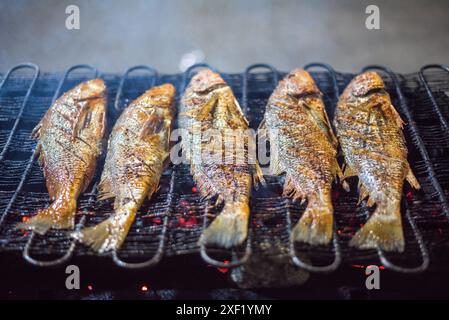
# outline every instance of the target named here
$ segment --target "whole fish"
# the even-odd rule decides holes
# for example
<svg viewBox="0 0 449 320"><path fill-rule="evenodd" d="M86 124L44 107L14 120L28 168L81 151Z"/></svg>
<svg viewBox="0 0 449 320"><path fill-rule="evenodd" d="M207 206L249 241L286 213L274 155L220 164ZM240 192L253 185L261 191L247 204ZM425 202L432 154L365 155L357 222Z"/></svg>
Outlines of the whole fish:
<svg viewBox="0 0 449 320"><path fill-rule="evenodd" d="M346 165L344 172L345 178L351 176L359 176L359 185L360 201L368 197L367 206L378 205L368 221L355 235L349 244L362 249L379 247L385 250L402 252L404 248L404 238L401 220L400 205L404 179L408 181L414 188L420 188L419 184L413 173L407 160L407 150L402 130L403 122L391 102L389 94L385 90L384 82L376 72L365 72L352 80L343 93L337 106L334 122L345 159Z"/></svg>
<svg viewBox="0 0 449 320"><path fill-rule="evenodd" d="M95 226L86 228L73 234L73 237L92 247L95 251L102 253L120 248L128 233L138 210L146 198L150 198L157 191L160 178L164 168L164 163L169 154L169 145L173 114L173 104L175 96L175 89L170 83L151 88L126 107L114 126L108 142L108 150L99 188L99 200L114 198L114 213L111 217Z"/></svg>
<svg viewBox="0 0 449 320"><path fill-rule="evenodd" d="M74 221L78 197L87 187L93 178L98 157L102 150L102 143L106 127L106 88L104 82L100 79L94 79L80 84L63 95L51 106L32 133L33 138L38 140L37 149L39 156L39 162L43 170L46 181L46 185L52 202L48 208L39 210L37 215L26 222L18 225L19 228L31 229L40 234L44 234L51 228L61 229L74 227Z"/></svg>
<svg viewBox="0 0 449 320"><path fill-rule="evenodd" d="M180 126L188 132L189 138L182 139L182 146L189 162L192 175L202 196L206 199L217 198L217 205L224 204L221 212L201 236L200 243L207 244L213 244L227 248L241 244L246 239L247 235L249 212L249 200L253 179L257 182L262 176L260 168L250 153L251 142L245 138L245 133L248 128L248 123L231 89L219 75L208 69L204 69L197 73L192 79L184 94L179 122ZM196 158L197 151L201 154L211 153L216 156ZM238 143L232 148L234 141L241 141L245 143ZM199 134L201 139L194 139Z"/></svg>
<svg viewBox="0 0 449 320"><path fill-rule="evenodd" d="M337 151L337 140L333 133L322 98L322 94L307 71L300 69L295 69L288 74L278 85L268 101L264 118L260 128L261 135L267 137L270 142L270 174L275 175L285 174L284 195L304 201L308 201L306 210L292 232L292 240L305 242L313 245L326 244L331 240L333 227L333 208L331 196L332 181L341 173L336 157Z"/></svg>

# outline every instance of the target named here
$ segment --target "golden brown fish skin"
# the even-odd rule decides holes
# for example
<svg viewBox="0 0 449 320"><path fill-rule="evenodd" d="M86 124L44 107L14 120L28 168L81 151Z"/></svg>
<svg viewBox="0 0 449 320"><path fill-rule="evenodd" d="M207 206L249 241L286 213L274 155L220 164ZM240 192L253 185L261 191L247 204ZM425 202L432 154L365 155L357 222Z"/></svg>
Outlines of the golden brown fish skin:
<svg viewBox="0 0 449 320"><path fill-rule="evenodd" d="M344 176L359 176L359 185L360 201L367 197L369 206L376 204L377 208L366 224L358 231L349 244L362 249L379 247L385 250L402 252L405 246L401 220L400 205L404 178L414 187L419 189L419 184L411 170L407 158L407 150L402 130L403 122L392 104L381 77L375 72L366 72L354 78L343 93L337 106L334 122L339 140L345 157L346 166Z"/></svg>
<svg viewBox="0 0 449 320"><path fill-rule="evenodd" d="M238 147L226 157L226 163L206 157L200 161L196 161L193 156L189 157L191 172L201 194L206 199L217 197L217 203L225 202L221 212L201 236L200 243L205 244L213 244L227 248L241 244L247 237L249 210L249 200L253 178L257 180L261 175L260 169L256 163L250 163L247 140L245 143ZM181 113L179 118L180 128L186 129L190 134L209 132L213 130L222 138L225 145L235 138L241 138L241 133L248 129L248 123L231 89L219 75L205 68L193 77L184 94ZM195 147L202 151L213 153L213 146L204 136ZM183 139L183 148L188 156L191 149L187 139ZM224 160L224 151L218 155Z"/></svg>
<svg viewBox="0 0 449 320"><path fill-rule="evenodd" d="M115 198L114 207L114 214L108 219L95 226L87 228L73 234L73 237L88 245L97 252L102 253L119 249L126 237L138 210L146 198L151 198L158 188L160 178L164 168L164 163L169 154L169 145L173 116L173 104L175 96L175 88L170 84L165 84L150 89L130 104L123 112L114 126L109 139L106 160L99 188L100 190L99 200L110 198Z"/></svg>
<svg viewBox="0 0 449 320"><path fill-rule="evenodd" d="M294 69L279 84L271 96L268 102L261 130L266 129L268 138L271 146L270 173L274 175L285 174L284 194L296 199L308 200L307 208L292 233L292 240L305 242L313 245L328 244L332 238L333 222L333 208L331 196L332 183L340 171L336 158L337 150L337 141L332 131L322 98L322 94L307 71L300 69Z"/></svg>
<svg viewBox="0 0 449 320"><path fill-rule="evenodd" d="M40 234L44 234L51 228L62 229L74 227L74 219L76 211L76 204L78 196L85 190L91 181L95 171L97 160L102 150L102 143L106 127L106 88L104 83L100 78L82 83L68 91L53 104L33 131L33 138L38 139L39 163L43 169L47 187L52 203L48 208L39 210L38 214L25 223L19 224L20 228L31 229Z"/></svg>

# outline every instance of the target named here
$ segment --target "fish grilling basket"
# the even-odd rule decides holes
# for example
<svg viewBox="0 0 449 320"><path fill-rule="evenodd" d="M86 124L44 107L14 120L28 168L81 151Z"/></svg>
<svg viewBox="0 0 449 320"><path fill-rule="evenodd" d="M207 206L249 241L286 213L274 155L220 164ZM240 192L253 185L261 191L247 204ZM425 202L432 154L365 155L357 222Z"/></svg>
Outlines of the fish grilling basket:
<svg viewBox="0 0 449 320"><path fill-rule="evenodd" d="M142 206L122 248L111 254L112 260L121 267L136 268L154 266L165 257L178 255L199 254L206 263L218 267L231 268L240 265L255 255L285 255L297 266L312 272L332 272L344 264L362 265L376 264L398 272L413 273L446 265L449 261L449 205L447 199L449 190L449 67L441 65L428 65L416 73L401 75L381 66L367 66L365 70L376 70L382 75L394 105L406 123L404 130L409 152L408 159L422 187L419 191L405 185L401 208L406 245L404 253L387 253L380 250L359 250L349 247L348 243L354 234L368 219L370 211L364 203L357 205L358 199L356 180L349 179L351 191L347 192L337 185L333 186L333 201L335 208L334 240L327 246L314 246L289 243L290 231L303 212L305 207L282 196L283 177L267 177L267 185L252 191L248 240L239 248L228 250L198 245L199 236L217 213L212 205L201 199L186 165L172 165L165 170L157 193ZM71 239L68 231L52 230L44 236L14 228L17 223L26 221L40 208L47 207L50 201L42 171L36 160L36 143L30 136L32 130L55 99L80 82L99 76L105 80L108 88L108 125L112 126L123 108L148 88L159 83L171 82L177 89L177 102L195 71L207 65L195 65L182 74L165 75L148 66L131 67L124 75L98 73L94 67L87 65L76 65L61 73L41 73L36 65L26 63L14 67L0 77L0 256L21 253L27 262L43 267L63 264L75 257L97 254ZM224 79L232 88L252 128L257 128L262 119L267 101L278 82L285 74L266 64L250 65L243 73L233 74L221 73ZM104 158L97 169L97 175L90 187L79 197L76 228L97 224L107 218L113 211L113 201L96 201L97 187ZM337 72L326 64L309 64L305 68L309 70L323 93L328 113L332 118L339 95L354 75Z"/></svg>

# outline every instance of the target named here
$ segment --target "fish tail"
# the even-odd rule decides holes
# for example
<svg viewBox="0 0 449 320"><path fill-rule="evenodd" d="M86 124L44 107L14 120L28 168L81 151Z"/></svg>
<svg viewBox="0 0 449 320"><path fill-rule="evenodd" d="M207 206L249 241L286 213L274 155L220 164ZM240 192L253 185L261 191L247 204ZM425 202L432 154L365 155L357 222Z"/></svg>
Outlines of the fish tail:
<svg viewBox="0 0 449 320"><path fill-rule="evenodd" d="M134 220L135 213L129 213L126 212L122 213L117 213L106 220L94 226L85 228L80 231L72 233L73 238L90 247L95 251L99 253L105 253L111 251L118 250L123 243Z"/></svg>
<svg viewBox="0 0 449 320"><path fill-rule="evenodd" d="M326 245L331 241L333 232L333 209L330 192L321 194L317 200L309 201L306 209L302 216L292 231L292 240L295 241L304 242L313 245Z"/></svg>
<svg viewBox="0 0 449 320"><path fill-rule="evenodd" d="M392 251L403 252L405 245L399 203L383 205L381 203L367 222L355 235L350 241L349 245L361 249L371 249L379 247L380 248L387 251Z"/></svg>
<svg viewBox="0 0 449 320"><path fill-rule="evenodd" d="M76 202L73 198L68 199L64 197L59 197L47 208L38 210L37 214L27 221L16 225L16 229L25 229L32 230L37 233L43 235L51 228L58 229L73 229L74 225L76 210Z"/></svg>
<svg viewBox="0 0 449 320"><path fill-rule="evenodd" d="M228 248L239 245L244 242L247 236L249 209L247 202L225 202L223 210L203 233L200 238L199 243L204 244L216 245L221 247Z"/></svg>

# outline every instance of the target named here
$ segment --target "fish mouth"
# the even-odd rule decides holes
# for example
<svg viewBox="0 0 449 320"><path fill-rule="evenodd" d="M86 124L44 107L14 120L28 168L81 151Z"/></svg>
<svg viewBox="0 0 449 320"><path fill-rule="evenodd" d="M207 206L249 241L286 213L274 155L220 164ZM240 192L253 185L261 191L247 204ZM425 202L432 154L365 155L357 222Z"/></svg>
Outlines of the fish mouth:
<svg viewBox="0 0 449 320"><path fill-rule="evenodd" d="M363 97L368 95L372 92L376 90L381 90L381 89L385 90L385 85L381 76L377 73L373 71L368 71L363 73L356 76L350 83L347 88L347 90L351 91L353 96L358 97Z"/></svg>
<svg viewBox="0 0 449 320"><path fill-rule="evenodd" d="M216 82L218 83L212 84L206 88L199 88L195 89L194 87L194 91L199 94L208 94L214 91L228 87L229 86L225 83L221 82Z"/></svg>
<svg viewBox="0 0 449 320"><path fill-rule="evenodd" d="M212 91L222 87L227 86L226 82L224 81L218 73L216 73L209 69L205 69L200 71L192 78L191 82L191 86L193 91L199 93L208 93Z"/></svg>
<svg viewBox="0 0 449 320"><path fill-rule="evenodd" d="M385 88L376 87L368 90L363 96L369 96L375 94L379 94L381 95L388 94Z"/></svg>
<svg viewBox="0 0 449 320"><path fill-rule="evenodd" d="M295 100L298 100L306 98L320 98L323 96L319 93L315 92L301 92L303 93L292 94L288 94L288 96Z"/></svg>

